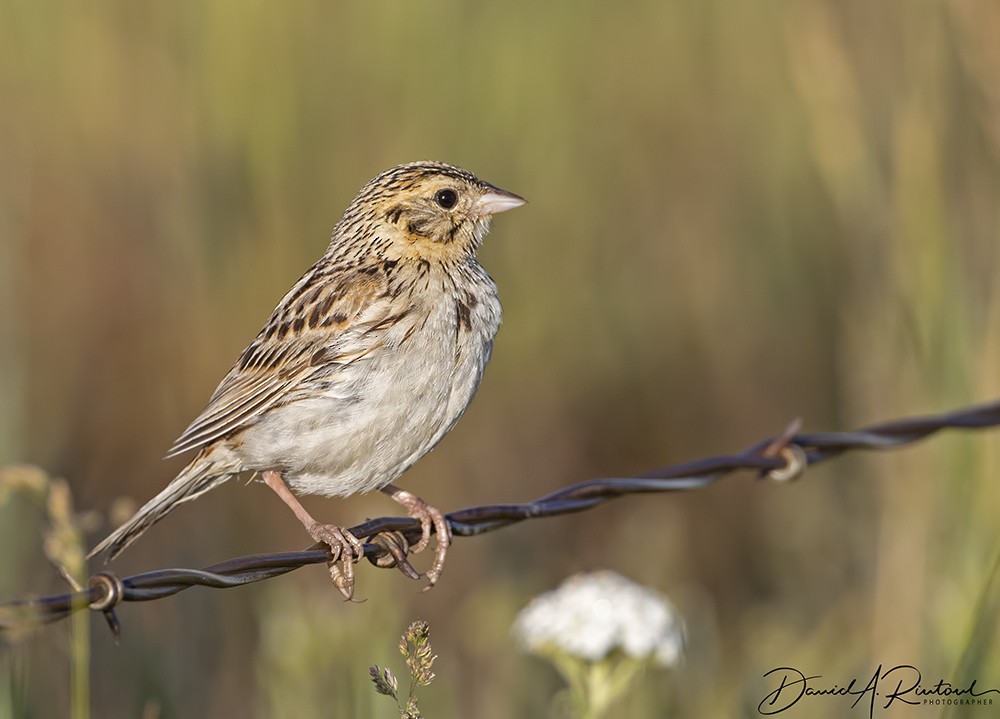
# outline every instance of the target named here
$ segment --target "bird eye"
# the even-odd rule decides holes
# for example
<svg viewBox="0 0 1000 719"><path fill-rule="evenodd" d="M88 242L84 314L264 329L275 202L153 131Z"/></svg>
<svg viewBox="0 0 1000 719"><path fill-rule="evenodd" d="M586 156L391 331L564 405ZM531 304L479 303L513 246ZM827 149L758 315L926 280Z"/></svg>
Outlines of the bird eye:
<svg viewBox="0 0 1000 719"><path fill-rule="evenodd" d="M451 209L456 205L458 197L456 192L451 189L441 189L434 196L435 202L441 207L445 209Z"/></svg>

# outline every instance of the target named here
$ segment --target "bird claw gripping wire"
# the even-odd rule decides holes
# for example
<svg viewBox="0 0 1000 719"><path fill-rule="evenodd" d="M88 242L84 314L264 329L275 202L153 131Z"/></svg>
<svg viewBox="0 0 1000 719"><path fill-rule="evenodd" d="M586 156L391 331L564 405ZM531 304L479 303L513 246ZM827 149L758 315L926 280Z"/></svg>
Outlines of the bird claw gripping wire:
<svg viewBox="0 0 1000 719"><path fill-rule="evenodd" d="M373 558L369 558L370 562L379 568L390 568L395 566L408 578L416 580L420 578L420 574L414 569L407 559L407 555L410 545L404 534L398 531L385 531L377 534L370 538L369 542L382 550Z"/></svg>

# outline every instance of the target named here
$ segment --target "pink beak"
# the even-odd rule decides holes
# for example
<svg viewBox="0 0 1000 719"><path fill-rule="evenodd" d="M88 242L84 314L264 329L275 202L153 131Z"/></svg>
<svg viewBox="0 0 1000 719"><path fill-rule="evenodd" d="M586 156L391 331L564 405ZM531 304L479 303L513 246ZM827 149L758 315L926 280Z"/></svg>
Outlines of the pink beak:
<svg viewBox="0 0 1000 719"><path fill-rule="evenodd" d="M491 187L487 192L476 201L476 207L482 215L492 215L519 207L527 202L525 199L517 195L495 187Z"/></svg>

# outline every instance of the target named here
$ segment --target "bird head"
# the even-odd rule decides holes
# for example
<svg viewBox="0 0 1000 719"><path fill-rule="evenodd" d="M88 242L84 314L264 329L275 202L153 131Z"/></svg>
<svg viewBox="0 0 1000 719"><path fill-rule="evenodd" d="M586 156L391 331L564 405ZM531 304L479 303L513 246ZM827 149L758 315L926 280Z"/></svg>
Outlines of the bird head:
<svg viewBox="0 0 1000 719"><path fill-rule="evenodd" d="M424 161L397 166L377 176L366 184L349 207L334 232L334 243L361 235L373 238L373 250L425 259L457 259L474 256L488 230L493 215L519 206L526 202L523 198L487 183L466 170L444 163Z"/></svg>

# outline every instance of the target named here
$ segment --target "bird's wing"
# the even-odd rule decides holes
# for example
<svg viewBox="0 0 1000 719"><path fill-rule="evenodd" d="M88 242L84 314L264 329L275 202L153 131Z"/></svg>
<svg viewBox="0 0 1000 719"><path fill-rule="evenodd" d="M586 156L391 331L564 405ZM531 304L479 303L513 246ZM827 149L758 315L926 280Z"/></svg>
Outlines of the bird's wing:
<svg viewBox="0 0 1000 719"><path fill-rule="evenodd" d="M304 381L320 372L328 374L331 365L346 365L365 355L379 344L382 330L399 319L392 316L385 274L371 271L334 272L318 264L309 270L281 301L258 336L246 349L215 391L205 409L174 443L167 456L171 457L202 446L236 431L267 412L287 402L290 396Z"/></svg>

